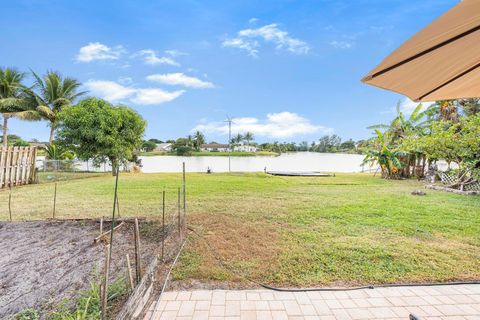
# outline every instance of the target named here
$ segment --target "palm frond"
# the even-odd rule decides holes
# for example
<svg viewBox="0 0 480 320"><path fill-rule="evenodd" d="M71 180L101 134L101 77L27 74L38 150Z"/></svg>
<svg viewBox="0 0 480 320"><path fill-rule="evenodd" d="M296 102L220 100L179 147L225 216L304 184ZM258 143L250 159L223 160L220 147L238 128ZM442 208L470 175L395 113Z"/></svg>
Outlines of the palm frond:
<svg viewBox="0 0 480 320"><path fill-rule="evenodd" d="M41 106L37 106L36 110L44 117L48 119L52 119L55 115L54 113L48 106L40 105Z"/></svg>
<svg viewBox="0 0 480 320"><path fill-rule="evenodd" d="M38 112L34 110L26 110L28 111L15 112L13 115L13 116L22 120L33 121L39 121L43 119L42 115Z"/></svg>

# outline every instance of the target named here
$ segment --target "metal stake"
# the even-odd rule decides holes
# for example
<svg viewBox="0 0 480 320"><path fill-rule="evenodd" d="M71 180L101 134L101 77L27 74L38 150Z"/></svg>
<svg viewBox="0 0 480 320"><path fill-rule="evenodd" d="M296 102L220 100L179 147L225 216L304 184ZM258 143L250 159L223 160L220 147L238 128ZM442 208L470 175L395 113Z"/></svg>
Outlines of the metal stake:
<svg viewBox="0 0 480 320"><path fill-rule="evenodd" d="M181 203L180 205L181 199L181 193L180 188L178 188L177 205L178 223L178 229L180 241L182 239L181 228Z"/></svg>
<svg viewBox="0 0 480 320"><path fill-rule="evenodd" d="M161 256L163 262L164 260L164 250L165 232L165 190L163 190L163 195L162 200L163 198L162 205L162 239Z"/></svg>
<svg viewBox="0 0 480 320"><path fill-rule="evenodd" d="M183 220L184 226L186 229L186 177L185 162L183 162L183 203L184 218Z"/></svg>

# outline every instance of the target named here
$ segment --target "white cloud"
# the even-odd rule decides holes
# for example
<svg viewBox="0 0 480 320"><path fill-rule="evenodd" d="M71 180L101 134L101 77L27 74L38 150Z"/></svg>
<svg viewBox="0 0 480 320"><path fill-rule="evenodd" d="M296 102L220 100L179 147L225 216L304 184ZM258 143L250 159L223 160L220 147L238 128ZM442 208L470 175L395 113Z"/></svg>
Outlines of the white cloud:
<svg viewBox="0 0 480 320"><path fill-rule="evenodd" d="M91 94L97 95L106 100L113 102L123 100L129 97L134 94L136 90L133 88L124 86L113 81L97 80L89 80L84 84Z"/></svg>
<svg viewBox="0 0 480 320"><path fill-rule="evenodd" d="M232 128L232 133L244 133L248 131L254 133L255 135L273 138L288 138L300 135L310 134L319 132L324 133L330 133L334 131L330 128L312 124L310 120L303 117L295 113L290 112L268 113L266 119L261 120L259 119L250 117L238 118L233 119ZM192 131L200 130L207 133L228 134L229 129L227 124L224 122L211 122L207 123L202 123L193 128Z"/></svg>
<svg viewBox="0 0 480 320"><path fill-rule="evenodd" d="M130 100L134 103L142 105L146 105L159 104L172 101L182 95L186 90L179 90L171 92L165 91L161 89L155 88L147 88L145 89L140 89L136 90L135 96Z"/></svg>
<svg viewBox="0 0 480 320"><path fill-rule="evenodd" d="M166 54L172 56L170 57L175 57L179 56L188 55L187 53L177 50L171 49L173 50L165 50L165 52Z"/></svg>
<svg viewBox="0 0 480 320"><path fill-rule="evenodd" d="M96 95L108 101L112 102L129 101L136 104L143 105L159 104L171 101L182 95L186 91L182 90L179 90L171 92L156 88L136 88L132 86L125 86L113 81L99 80L90 80L85 83L86 88L94 95Z"/></svg>
<svg viewBox="0 0 480 320"><path fill-rule="evenodd" d="M399 108L401 112L407 115L409 115L413 113L413 112L417 107L420 103L419 102L415 102L408 98L406 98L399 102ZM429 106L435 103L436 102L422 102L422 107L421 111L422 111L426 110ZM396 112L396 108L392 108L392 112Z"/></svg>
<svg viewBox="0 0 480 320"><path fill-rule="evenodd" d="M252 29L252 28L241 30L238 32L237 37L225 40L221 45L225 47L233 47L247 51L248 55L255 57L257 56L260 45L258 40L262 40L274 44L277 50L286 50L295 54L309 54L310 48L307 43L299 39L291 37L288 32L280 29L277 24L270 24L259 28Z"/></svg>
<svg viewBox="0 0 480 320"><path fill-rule="evenodd" d="M182 73L169 73L165 74L155 74L147 76L147 80L158 82L169 85L179 85L187 87L198 88L213 88L215 87L213 83L199 79L194 77L188 76Z"/></svg>
<svg viewBox="0 0 480 320"><path fill-rule="evenodd" d="M79 52L76 57L76 60L80 62L90 62L96 60L117 60L125 51L122 46L117 46L112 48L108 46L98 42L94 42L80 48Z"/></svg>
<svg viewBox="0 0 480 320"><path fill-rule="evenodd" d="M253 57L257 57L258 55L258 51L256 48L260 47L258 41L245 40L240 38L232 38L234 39L229 39L225 40L222 44L222 46L227 47L232 47L240 49L247 51L248 55Z"/></svg>
<svg viewBox="0 0 480 320"><path fill-rule="evenodd" d="M254 24L258 22L259 20L259 19L254 17L248 20L250 21L247 21L251 24Z"/></svg>
<svg viewBox="0 0 480 320"><path fill-rule="evenodd" d="M155 51L151 49L145 49L140 51L138 51L135 55L134 53L134 57L141 57L144 61L147 64L152 65L156 65L163 64L175 66L180 66L180 64L172 58L170 57L159 57Z"/></svg>
<svg viewBox="0 0 480 320"><path fill-rule="evenodd" d="M330 45L331 46L337 49L349 49L353 47L355 43L351 41L342 41L334 40L329 43Z"/></svg>

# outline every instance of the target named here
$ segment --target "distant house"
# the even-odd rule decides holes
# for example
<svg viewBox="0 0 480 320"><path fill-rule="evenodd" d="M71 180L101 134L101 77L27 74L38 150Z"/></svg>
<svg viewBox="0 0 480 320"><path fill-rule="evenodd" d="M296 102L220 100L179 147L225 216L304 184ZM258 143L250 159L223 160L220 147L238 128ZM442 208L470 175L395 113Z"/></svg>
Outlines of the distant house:
<svg viewBox="0 0 480 320"><path fill-rule="evenodd" d="M202 144L200 147L201 152L202 151L213 152L225 152L229 151L229 145L227 144Z"/></svg>
<svg viewBox="0 0 480 320"><path fill-rule="evenodd" d="M234 151L245 152L255 152L257 151L257 147L249 145L239 145L234 147Z"/></svg>
<svg viewBox="0 0 480 320"><path fill-rule="evenodd" d="M152 151L159 152L168 152L172 151L172 144L170 143L158 143L160 144L156 144L156 146L154 150Z"/></svg>
<svg viewBox="0 0 480 320"><path fill-rule="evenodd" d="M38 149L44 149L48 143L49 142L41 142L34 141L30 142L27 143L29 143L31 147L36 147Z"/></svg>

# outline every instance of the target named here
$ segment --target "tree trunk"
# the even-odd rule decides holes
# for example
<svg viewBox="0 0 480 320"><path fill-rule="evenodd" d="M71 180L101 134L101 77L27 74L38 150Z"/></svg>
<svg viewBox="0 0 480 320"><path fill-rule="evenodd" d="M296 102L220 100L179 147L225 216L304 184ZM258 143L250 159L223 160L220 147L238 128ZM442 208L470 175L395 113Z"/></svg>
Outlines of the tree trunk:
<svg viewBox="0 0 480 320"><path fill-rule="evenodd" d="M2 143L3 148L7 148L7 135L8 119L10 116L6 114L3 114L3 138L2 136L3 145Z"/></svg>
<svg viewBox="0 0 480 320"><path fill-rule="evenodd" d="M52 123L51 126L50 131L49 144L52 144L53 142L55 128L54 127Z"/></svg>
<svg viewBox="0 0 480 320"><path fill-rule="evenodd" d="M112 169L112 176L116 176L117 170L118 165L119 165L116 159L110 158L111 165Z"/></svg>

